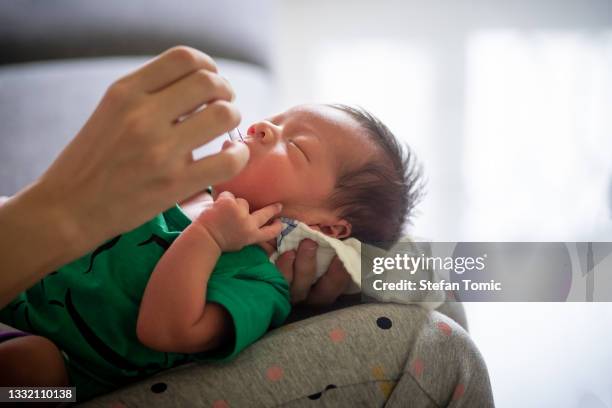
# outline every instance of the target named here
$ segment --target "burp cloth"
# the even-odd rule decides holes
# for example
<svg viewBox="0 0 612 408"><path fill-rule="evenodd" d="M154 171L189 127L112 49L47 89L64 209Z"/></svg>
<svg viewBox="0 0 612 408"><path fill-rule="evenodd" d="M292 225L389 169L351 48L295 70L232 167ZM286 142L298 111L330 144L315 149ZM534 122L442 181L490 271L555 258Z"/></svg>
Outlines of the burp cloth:
<svg viewBox="0 0 612 408"><path fill-rule="evenodd" d="M313 240L318 244L316 256L316 279L320 278L327 270L334 256L337 255L351 277L351 283L344 294L354 294L362 291L362 274L361 267L362 247L367 245L354 238L349 238L342 240L331 237L313 229L302 222L284 217L279 217L283 227L280 234L277 238L277 251L270 256L270 261L274 263L281 253L296 249L300 242L306 238ZM368 284L377 277L370 271L366 271L364 294L376 301L409 304L417 304L427 309L435 309L445 300L445 292L435 291L376 291ZM383 278L387 281L397 281L401 279L439 281L438 275L434 270L422 269L412 276L403 271L392 270L387 272ZM428 243L416 243L406 238L401 240L401 247L414 254L431 251ZM394 253L398 250L395 246L390 251L370 246L367 252L370 256L384 256L390 253Z"/></svg>
<svg viewBox="0 0 612 408"><path fill-rule="evenodd" d="M307 238L315 241L318 245L316 256L316 279L320 278L327 270L334 256L337 255L340 260L351 277L351 283L345 293L350 294L359 292L361 285L361 244L359 240L352 238L341 240L328 236L311 228L302 222L284 217L279 217L283 226L281 233L277 238L277 251L271 255L270 260L274 263L280 254L297 248L301 240Z"/></svg>

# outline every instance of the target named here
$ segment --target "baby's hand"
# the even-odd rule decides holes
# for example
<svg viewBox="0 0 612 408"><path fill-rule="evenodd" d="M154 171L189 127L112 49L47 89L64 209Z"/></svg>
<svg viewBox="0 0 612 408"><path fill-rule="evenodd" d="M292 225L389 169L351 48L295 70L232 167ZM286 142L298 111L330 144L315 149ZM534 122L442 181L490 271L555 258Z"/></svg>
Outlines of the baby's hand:
<svg viewBox="0 0 612 408"><path fill-rule="evenodd" d="M205 227L222 251L237 251L248 245L260 242L264 242L276 237L281 232L282 226L280 220L276 219L272 224L266 225L273 217L279 214L282 208L280 203L269 205L250 214L249 205L245 199L237 198L231 193L226 191L221 193L210 208L205 210L194 221Z"/></svg>

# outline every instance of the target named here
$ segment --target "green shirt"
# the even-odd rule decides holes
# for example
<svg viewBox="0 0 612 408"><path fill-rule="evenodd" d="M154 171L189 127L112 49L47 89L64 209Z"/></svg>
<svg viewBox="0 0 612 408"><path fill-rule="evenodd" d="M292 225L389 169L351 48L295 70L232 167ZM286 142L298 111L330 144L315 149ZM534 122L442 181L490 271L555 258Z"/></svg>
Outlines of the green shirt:
<svg viewBox="0 0 612 408"><path fill-rule="evenodd" d="M218 350L191 355L159 352L142 345L136 337L136 324L141 300L150 275L159 259L174 240L191 222L177 204L138 228L109 240L94 251L50 274L37 284L21 294L0 312L0 321L22 330L49 338L64 352L71 381L76 385L79 397L89 397L140 377L193 360L219 360L230 359L259 338L270 328L281 325L290 311L288 284L260 247L249 246L237 252L222 253L209 280L206 292L207 302L219 303L225 307L233 319L234 341ZM93 382L88 386L80 383Z"/></svg>

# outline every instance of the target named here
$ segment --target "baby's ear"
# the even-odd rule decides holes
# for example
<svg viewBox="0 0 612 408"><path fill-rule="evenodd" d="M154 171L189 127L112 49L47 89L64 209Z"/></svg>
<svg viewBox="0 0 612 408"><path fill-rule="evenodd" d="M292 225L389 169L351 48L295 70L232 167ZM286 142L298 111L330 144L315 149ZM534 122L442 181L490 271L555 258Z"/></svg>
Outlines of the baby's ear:
<svg viewBox="0 0 612 408"><path fill-rule="evenodd" d="M350 236L352 228L351 224L347 221L343 219L335 221L333 224L319 224L318 230L327 235L335 238L342 239Z"/></svg>

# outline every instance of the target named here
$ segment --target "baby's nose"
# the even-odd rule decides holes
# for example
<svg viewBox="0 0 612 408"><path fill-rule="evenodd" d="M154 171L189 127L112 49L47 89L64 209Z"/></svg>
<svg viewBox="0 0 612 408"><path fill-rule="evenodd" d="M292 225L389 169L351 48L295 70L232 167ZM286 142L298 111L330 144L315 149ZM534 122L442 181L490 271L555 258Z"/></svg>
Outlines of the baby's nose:
<svg viewBox="0 0 612 408"><path fill-rule="evenodd" d="M249 127L246 134L254 138L261 139L262 142L266 143L274 140L274 131L271 127L266 125L266 123L256 124Z"/></svg>
<svg viewBox="0 0 612 408"><path fill-rule="evenodd" d="M263 125L253 125L248 129L247 134L254 137L264 137L270 130L265 127L265 125L261 124Z"/></svg>

